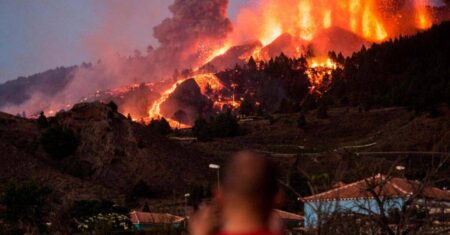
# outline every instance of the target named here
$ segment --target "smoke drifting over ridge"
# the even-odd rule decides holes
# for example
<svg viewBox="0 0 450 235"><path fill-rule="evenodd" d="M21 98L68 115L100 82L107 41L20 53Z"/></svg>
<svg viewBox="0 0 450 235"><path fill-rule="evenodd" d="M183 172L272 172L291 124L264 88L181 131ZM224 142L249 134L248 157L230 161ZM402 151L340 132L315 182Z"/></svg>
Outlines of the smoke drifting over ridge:
<svg viewBox="0 0 450 235"><path fill-rule="evenodd" d="M240 8L234 27L227 16L228 0L175 0L168 9L171 16L152 29L150 25L135 23L153 21L159 12L153 8L155 2L166 3L166 0L155 0L149 1L131 0L125 1L115 0L105 1L95 0L100 4L108 4L108 12L97 12L103 23L96 26L98 30L85 40L86 46L100 61L92 65L79 67L69 75L73 77L62 91L52 94L44 89L27 89L26 94L30 94L31 98L23 104L0 108L11 113L23 112L34 113L40 111L67 109L70 105L82 101L84 97L93 97L97 91L107 90L144 82L173 81L174 70L195 69L221 55L230 57L227 67L246 60L252 56L257 59L268 59L282 52L290 56L299 56L305 53L305 49L313 50L319 64L326 60L327 51L334 50L349 55L362 46L374 42L381 42L390 38L427 29L439 21L437 15L428 8L427 0L285 0L255 0L253 4ZM134 56L122 56L117 53L129 55L136 44L132 42L137 38L146 38L150 41L153 34L153 43L159 43L154 47L149 46L145 52L135 51ZM156 85L156 92L164 93L165 85L171 85L167 82L163 85ZM250 47L238 55L229 51L235 45L235 50ZM123 35L117 35L118 31L127 33ZM124 27L124 31L116 30Z"/></svg>
<svg viewBox="0 0 450 235"><path fill-rule="evenodd" d="M201 65L212 50L217 49L232 30L232 24L227 16L228 0L176 0L169 8L172 16L164 20L153 29L153 35L160 44L156 49L149 45L146 52L136 50L133 56L122 56L117 53L121 51L129 51L133 45L127 45L126 36L115 35L117 27L129 27L135 19L134 14L144 17L140 20L146 20L140 8L148 9L149 13L147 17L152 17L155 13L153 4L138 4L138 2L108 1L108 11L98 13L102 20L96 32L85 39L86 48L96 57L101 59L90 66L80 66L74 73L74 77L63 90L55 94L50 94L40 91L29 91L30 97L27 101L19 105L13 105L0 108L4 111L11 113L20 113L24 111L30 114L43 110L47 111L52 110L56 111L83 100L83 98L92 96L99 90L105 90L135 83L159 81L170 78L176 69L181 70ZM109 43L110 39L115 41L123 39L121 43ZM143 28L142 31L152 31L148 28ZM118 49L110 45L119 45ZM100 0L97 4L103 4Z"/></svg>

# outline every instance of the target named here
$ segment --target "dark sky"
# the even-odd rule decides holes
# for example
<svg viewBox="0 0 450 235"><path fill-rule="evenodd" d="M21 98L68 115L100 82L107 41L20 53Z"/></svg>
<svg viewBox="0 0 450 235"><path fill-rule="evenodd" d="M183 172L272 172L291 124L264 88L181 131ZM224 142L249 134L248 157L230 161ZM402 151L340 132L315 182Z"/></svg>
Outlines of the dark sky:
<svg viewBox="0 0 450 235"><path fill-rule="evenodd" d="M26 76L59 66L66 66L79 64L84 61L97 61L98 54L88 46L91 38L105 37L105 41L110 47L117 48L119 54L129 55L136 49L144 50L149 45L158 46L152 35L152 28L169 15L168 6L173 2L169 0L128 0L124 1L118 0L0 0L0 83L13 79L19 76ZM240 7L248 2L248 0L230 0L229 16L234 19Z"/></svg>

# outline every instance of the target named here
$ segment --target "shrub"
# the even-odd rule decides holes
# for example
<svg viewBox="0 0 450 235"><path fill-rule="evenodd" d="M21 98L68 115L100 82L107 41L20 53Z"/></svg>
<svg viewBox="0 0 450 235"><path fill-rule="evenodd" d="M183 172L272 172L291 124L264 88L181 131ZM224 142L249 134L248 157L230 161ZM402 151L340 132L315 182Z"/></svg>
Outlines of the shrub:
<svg viewBox="0 0 450 235"><path fill-rule="evenodd" d="M19 182L12 180L7 185L2 195L0 195L0 204L6 208L5 215L5 220L12 222L12 225L20 225L16 222L21 221L30 225L37 226L41 232L45 231L45 227L43 218L49 214L50 210L50 202L52 191L50 187L42 186L32 181Z"/></svg>
<svg viewBox="0 0 450 235"><path fill-rule="evenodd" d="M133 227L131 222L127 216L122 214L115 213L111 213L105 214L100 213L100 214L86 218L80 222L77 222L77 229L81 232L88 234L117 234L120 232L132 231Z"/></svg>
<svg viewBox="0 0 450 235"><path fill-rule="evenodd" d="M118 106L115 102L111 101L106 105L110 107L113 112L118 112Z"/></svg>
<svg viewBox="0 0 450 235"><path fill-rule="evenodd" d="M226 112L218 115L214 118L212 120L210 126L211 124L211 129L214 137L224 138L229 137L234 137L238 135L240 127L238 122L236 118L230 113L232 112Z"/></svg>
<svg viewBox="0 0 450 235"><path fill-rule="evenodd" d="M52 158L60 160L74 153L78 147L79 143L78 139L73 131L67 128L64 128L60 126L56 126L48 129L44 132L41 139L41 143L43 147L47 154L51 156Z"/></svg>
<svg viewBox="0 0 450 235"><path fill-rule="evenodd" d="M83 200L79 201L75 201L69 211L70 216L73 218L81 219L97 215L101 213L105 214L112 213L126 214L130 211L125 208L116 206L113 201L103 200Z"/></svg>
<svg viewBox="0 0 450 235"><path fill-rule="evenodd" d="M165 136L171 133L172 131L170 125L165 118L160 118L162 119L153 119L150 123L148 127L154 132L159 134Z"/></svg>
<svg viewBox="0 0 450 235"><path fill-rule="evenodd" d="M205 119L201 118L200 118L196 120L192 130L193 135L199 140L202 141L206 141L211 139L212 137L212 135L210 127L208 123Z"/></svg>
<svg viewBox="0 0 450 235"><path fill-rule="evenodd" d="M254 104L249 100L251 99L244 99L241 103L241 104L239 108L239 112L240 114L245 116L249 116L253 114L255 109Z"/></svg>
<svg viewBox="0 0 450 235"><path fill-rule="evenodd" d="M230 112L226 112L220 114L215 117L211 117L209 122L202 118L199 118L195 123L192 130L194 136L198 138L198 140L203 141L208 140L215 137L220 138L234 137L238 135L240 131L240 127L238 122L236 118Z"/></svg>
<svg viewBox="0 0 450 235"><path fill-rule="evenodd" d="M41 112L37 120L38 129L39 128L44 129L42 128L47 128L49 124L47 119L44 113L45 112Z"/></svg>

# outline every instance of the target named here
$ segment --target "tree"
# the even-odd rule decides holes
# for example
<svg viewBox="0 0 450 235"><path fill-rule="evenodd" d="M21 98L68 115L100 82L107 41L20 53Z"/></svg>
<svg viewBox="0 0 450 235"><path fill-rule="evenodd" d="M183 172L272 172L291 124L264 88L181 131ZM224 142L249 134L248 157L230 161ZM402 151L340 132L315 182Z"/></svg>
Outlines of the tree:
<svg viewBox="0 0 450 235"><path fill-rule="evenodd" d="M117 104L113 101L111 101L106 105L111 108L112 111L116 113L117 111L118 113L118 108Z"/></svg>
<svg viewBox="0 0 450 235"><path fill-rule="evenodd" d="M414 167L410 164L408 168L401 170L408 172L410 168L420 169L423 174L418 178L404 178L397 168L400 163L414 159L409 157L399 157L388 164L380 163L379 159L369 163L358 156L359 161L354 161L355 155L347 155L346 162L352 164L345 167L348 169L338 167L333 174L335 178L328 185L329 190L337 188L335 182L341 182L343 176L347 174L353 179L357 173L362 175L356 176L358 183L358 196L350 203L341 203L335 200L319 201L314 202L313 210L316 215L313 222L311 216L305 219L315 223L318 234L363 234L383 234L396 235L419 234L448 234L448 228L436 226L446 219L442 209L447 207L445 198L436 195L444 194L448 198L448 193L435 187L442 178L442 174L447 175L449 156L445 155L433 160L427 160L426 166ZM318 193L319 184L315 183L313 177L307 177L313 193ZM376 172L385 172L385 174L375 173ZM440 211L433 213L428 213L432 211ZM389 188L398 188L393 190ZM310 207L312 204L307 203Z"/></svg>
<svg viewBox="0 0 450 235"><path fill-rule="evenodd" d="M239 135L240 129L239 123L235 117L230 112L226 112L210 118L209 122L202 118L197 119L193 127L192 131L194 136L198 138L200 141L204 141L209 140L216 137L221 138L233 137Z"/></svg>
<svg viewBox="0 0 450 235"><path fill-rule="evenodd" d="M38 227L41 232L45 231L45 227L43 219L50 211L50 195L53 193L50 187L42 186L32 181L18 182L12 179L7 185L0 197L0 204L6 207L5 218L8 221L19 224L22 223Z"/></svg>
<svg viewBox="0 0 450 235"><path fill-rule="evenodd" d="M46 130L43 134L41 138L41 143L46 153L55 159L60 160L74 153L79 145L79 141L77 137L73 131L68 128L64 128L58 125L50 128Z"/></svg>
<svg viewBox="0 0 450 235"><path fill-rule="evenodd" d="M129 121L133 121L132 118L131 114L129 113L128 112L127 118Z"/></svg>
<svg viewBox="0 0 450 235"><path fill-rule="evenodd" d="M150 208L147 202L146 201L142 209L143 212L151 212L150 209Z"/></svg>
<svg viewBox="0 0 450 235"><path fill-rule="evenodd" d="M162 119L153 119L150 123L148 127L156 133L161 134L159 135L165 136L171 133L172 131L170 125L165 118L160 118Z"/></svg>
<svg viewBox="0 0 450 235"><path fill-rule="evenodd" d="M69 210L69 215L73 218L82 219L87 217L94 216L100 213L117 213L126 214L130 211L127 209L122 207L116 206L114 202L106 200L81 200L73 202Z"/></svg>
<svg viewBox="0 0 450 235"><path fill-rule="evenodd" d="M249 71L256 71L257 69L257 65L253 57L254 56L251 56L247 64Z"/></svg>
<svg viewBox="0 0 450 235"><path fill-rule="evenodd" d="M195 138L196 137L198 140L203 141L211 140L212 136L211 130L209 124L205 119L201 118L200 118L196 120L192 129L192 132Z"/></svg>
<svg viewBox="0 0 450 235"><path fill-rule="evenodd" d="M244 99L241 103L241 104L239 108L239 112L241 115L248 116L252 115L254 112L254 106L250 99Z"/></svg>
<svg viewBox="0 0 450 235"><path fill-rule="evenodd" d="M43 129L43 128L47 128L49 124L47 119L43 111L41 111L39 116L37 120L37 122L38 128Z"/></svg>
<svg viewBox="0 0 450 235"><path fill-rule="evenodd" d="M223 113L222 113L213 118L211 122L211 128L213 136L221 138L232 137L239 135L240 126L236 118L232 115L230 111L227 112Z"/></svg>

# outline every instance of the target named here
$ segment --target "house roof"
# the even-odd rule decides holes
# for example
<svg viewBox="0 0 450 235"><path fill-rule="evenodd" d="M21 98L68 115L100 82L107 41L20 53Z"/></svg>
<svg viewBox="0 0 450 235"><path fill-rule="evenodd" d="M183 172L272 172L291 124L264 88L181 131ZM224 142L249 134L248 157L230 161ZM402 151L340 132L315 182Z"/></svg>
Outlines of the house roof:
<svg viewBox="0 0 450 235"><path fill-rule="evenodd" d="M179 223L183 221L185 219L182 217L166 213L158 213L140 212L134 211L130 213L130 220L131 220L133 224L170 224Z"/></svg>
<svg viewBox="0 0 450 235"><path fill-rule="evenodd" d="M345 200L349 200L365 198L373 198L373 194L370 191L376 192L377 195L387 197L398 197L403 198L420 192L422 198L425 198L442 201L450 201L450 192L445 191L434 187L422 187L420 182L416 181L412 181L404 178L388 178L384 175L378 174L377 176L371 177L349 184L341 186L331 190L314 195L303 198L304 201L322 201Z"/></svg>
<svg viewBox="0 0 450 235"><path fill-rule="evenodd" d="M276 209L275 208L274 213L278 218L279 218L283 220L291 220L300 221L304 221L304 217L300 215L284 211Z"/></svg>

